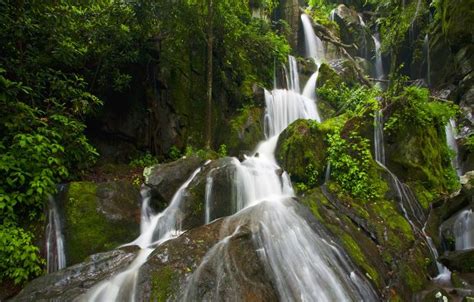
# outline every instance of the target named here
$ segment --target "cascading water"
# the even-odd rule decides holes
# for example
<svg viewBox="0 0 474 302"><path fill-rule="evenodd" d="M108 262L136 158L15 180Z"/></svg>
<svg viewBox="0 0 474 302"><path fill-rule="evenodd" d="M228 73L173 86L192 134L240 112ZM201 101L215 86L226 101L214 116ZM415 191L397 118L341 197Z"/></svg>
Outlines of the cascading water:
<svg viewBox="0 0 474 302"><path fill-rule="evenodd" d="M201 171L201 167L196 170L193 173L188 179L177 191L174 195L168 207L161 213L153 215L149 206L150 194L149 189L142 189L141 234L137 239L127 245L138 245L141 249L135 259L126 270L106 281L100 283L95 286L83 296L78 301L114 301L118 300L129 301L134 301L136 293L136 282L140 267L146 262L147 258L153 251L156 247L166 241L176 237L182 233L181 228L180 207L184 192L196 175Z"/></svg>
<svg viewBox="0 0 474 302"><path fill-rule="evenodd" d="M56 201L51 195L49 198L48 223L46 229L46 234L47 272L50 273L54 272L66 267L66 258L64 248L64 237L62 231L62 227L58 209L57 206Z"/></svg>
<svg viewBox="0 0 474 302"><path fill-rule="evenodd" d="M429 38L429 34L426 34L424 40L423 47L425 52L426 64L427 69L426 72L426 80L429 88L431 85L431 62L430 53Z"/></svg>
<svg viewBox="0 0 474 302"><path fill-rule="evenodd" d="M313 28L312 23L308 15L302 13L301 18L303 26L305 38L305 44L306 56L314 59L316 64L319 65L322 63L325 57L324 46L322 42L319 37L317 37L315 33Z"/></svg>
<svg viewBox="0 0 474 302"><path fill-rule="evenodd" d="M465 250L474 248L474 215L472 209L462 211L458 214L453 226L453 233L455 237L455 250Z"/></svg>
<svg viewBox="0 0 474 302"><path fill-rule="evenodd" d="M454 156L452 159L452 165L453 167L456 171L458 176L462 176L462 169L461 169L459 161L458 148L456 140L456 125L455 120L451 118L448 123L445 127L445 131L447 143L449 148L454 152Z"/></svg>
<svg viewBox="0 0 474 302"><path fill-rule="evenodd" d="M368 59L368 51L366 35L366 28L367 28L366 24L363 19L362 15L359 12L358 16L361 27L360 33L362 36L361 51L360 55L364 58Z"/></svg>
<svg viewBox="0 0 474 302"><path fill-rule="evenodd" d="M376 162L389 174L392 189L394 189L398 199L400 207L404 216L411 226L414 232L422 235L425 239L432 255L436 262L438 274L433 280L444 283L449 282L452 273L443 265L437 261L439 255L431 237L425 232L426 224L427 219L418 201L410 188L399 180L398 177L385 166L385 156L383 134L383 118L382 111L378 110L375 115L374 130L374 152Z"/></svg>
<svg viewBox="0 0 474 302"><path fill-rule="evenodd" d="M375 75L377 80L379 80L383 79L385 74L384 73L382 57L380 40L378 32L373 35L372 36L375 46Z"/></svg>
<svg viewBox="0 0 474 302"><path fill-rule="evenodd" d="M276 89L265 93L266 104L265 127L266 140L258 145L254 154L242 162L235 161L236 168L234 177L235 195L238 212L226 219L225 225L240 226L246 224L257 226L259 231L254 236L255 243L269 273L272 277L281 300L286 301L351 301L355 300L376 301L376 295L365 277L358 274L348 259L324 232L316 232L294 210L293 191L290 179L286 173L282 172L275 159L274 154L279 134L292 122L299 118L319 120L315 102L293 90ZM225 267L219 262L231 237L226 237L207 253L203 262L191 277L184 292L184 300L192 300L197 287L196 282L204 266L211 263L218 271ZM227 230L227 234L237 231ZM217 280L217 287L222 283Z"/></svg>
<svg viewBox="0 0 474 302"><path fill-rule="evenodd" d="M299 80L298 67L297 62L295 57L290 55L289 58L289 69L290 73L287 77L288 83L288 88L298 93L300 92L300 85Z"/></svg>

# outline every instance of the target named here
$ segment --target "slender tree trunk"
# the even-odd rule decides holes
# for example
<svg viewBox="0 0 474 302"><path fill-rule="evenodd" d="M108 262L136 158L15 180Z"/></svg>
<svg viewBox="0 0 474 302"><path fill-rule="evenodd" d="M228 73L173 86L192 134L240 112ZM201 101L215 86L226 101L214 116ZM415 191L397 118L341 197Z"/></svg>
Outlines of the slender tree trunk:
<svg viewBox="0 0 474 302"><path fill-rule="evenodd" d="M207 92L206 115L206 132L205 145L208 150L211 146L212 136L212 96L213 74L213 62L212 58L213 48L213 0L207 0L208 4L207 37Z"/></svg>

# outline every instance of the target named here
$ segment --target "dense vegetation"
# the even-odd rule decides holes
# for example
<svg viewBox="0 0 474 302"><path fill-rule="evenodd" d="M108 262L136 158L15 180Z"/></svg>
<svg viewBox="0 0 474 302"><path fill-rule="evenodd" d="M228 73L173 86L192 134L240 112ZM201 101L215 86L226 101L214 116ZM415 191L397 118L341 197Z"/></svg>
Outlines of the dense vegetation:
<svg viewBox="0 0 474 302"><path fill-rule="evenodd" d="M263 136L263 124L257 123L263 114L262 103L256 100L256 86L271 88L279 66L287 61L287 54L299 52L295 44L292 50L287 39L292 27L280 18L283 0L87 1L0 1L0 186L0 281L12 281L19 284L44 273L44 263L35 244L36 227L44 221L48 197L55 194L59 183L82 180L97 169L97 161L102 159L87 128L114 107L122 107L124 102L143 107L147 119L140 122L147 131L143 135L146 142L135 148L141 152L125 158L127 167L138 169L163 161L173 161L183 157L215 158L238 154L242 145L249 148ZM279 160L283 160L299 194L313 194L323 182L326 163L330 164L330 191L353 206L368 220L369 213L377 216L376 233L399 232L413 241L410 226L386 198L388 188L372 154L373 118L376 111L383 110L388 153L393 155L387 165L408 184L425 208L441 196L445 196L459 188L458 179L451 165L452 153L445 144L444 128L450 119L460 117L459 99L470 87L470 81L448 99L432 96L433 91L461 82L461 76L447 68L433 77L433 83L415 83L421 72L425 36L430 36L446 50L455 53L472 42L472 10L466 11L470 0L450 1L345 1L348 6L360 12L371 12L365 16L367 34L380 33L386 68L390 65L390 73L381 85L371 83L356 64L356 47L331 39L342 36L340 26L328 17L340 1L308 0L306 12L319 24L326 28L326 42L347 48L352 57L341 64L343 72L328 64L321 65L317 91L319 106L326 121L322 123L300 121L288 127ZM175 113L177 128L187 128L171 142L160 141L163 115ZM389 263L404 244L401 236L383 254ZM366 262L353 239L348 248L355 249L370 275L377 275ZM474 151L474 134L464 140L467 150ZM236 137L250 137L250 142L239 144ZM388 231L378 221L390 220ZM454 55L450 53L445 66L452 64ZM133 179L134 185L140 185L140 177ZM348 69L351 76L341 76Z"/></svg>
<svg viewBox="0 0 474 302"><path fill-rule="evenodd" d="M86 118L97 112L104 102L113 103L113 96L131 90L131 85L143 76L135 70L158 64L162 78L178 72L186 62L182 57L206 52L206 37L208 22L207 5L199 1L96 1L80 4L73 1L50 2L24 1L0 1L0 21L2 28L0 35L0 226L1 249L0 254L0 279L8 278L20 283L41 273L42 262L33 243L33 234L27 230L31 222L44 219L43 211L48 195L54 194L58 183L78 178L93 165L99 155L84 134ZM269 83L272 78L274 60L284 60L289 49L285 41L275 33L267 22L252 17L246 1L219 1L214 4L212 17L215 25L212 30L215 41L213 55L216 85L230 85L229 89L248 96L254 83ZM270 12L275 6L274 1L261 1L260 6ZM148 156L134 161L132 165L141 165L153 162ZM195 71L204 74L205 64L200 64ZM169 158L176 158L181 152L171 150Z"/></svg>

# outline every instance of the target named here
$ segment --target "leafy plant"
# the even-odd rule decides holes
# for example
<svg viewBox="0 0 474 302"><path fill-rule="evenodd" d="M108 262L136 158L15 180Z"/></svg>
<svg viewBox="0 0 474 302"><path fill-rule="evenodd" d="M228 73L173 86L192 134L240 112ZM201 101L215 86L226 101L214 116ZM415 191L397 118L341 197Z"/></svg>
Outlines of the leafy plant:
<svg viewBox="0 0 474 302"><path fill-rule="evenodd" d="M423 128L431 125L435 125L443 129L451 117L455 116L458 110L456 105L448 102L434 100L430 98L428 89L411 86L404 88L402 94L392 98L391 111L393 112L388 120L385 124L384 129L389 132L405 131L413 127Z"/></svg>
<svg viewBox="0 0 474 302"><path fill-rule="evenodd" d="M377 108L379 103L376 97L380 94L380 92L377 87L369 88L360 85L350 88L343 81L337 88L330 84L325 84L317 90L319 96L331 104L339 113L344 112L348 112L352 115L356 115L361 116L368 109L372 109Z"/></svg>
<svg viewBox="0 0 474 302"><path fill-rule="evenodd" d="M340 129L327 135L327 140L329 145L328 150L328 160L331 166L331 178L341 186L342 190L354 197L366 200L374 199L379 196L378 190L373 185L369 175L371 162L370 144L368 140L360 136L355 132L350 132L347 138L341 137Z"/></svg>
<svg viewBox="0 0 474 302"><path fill-rule="evenodd" d="M225 144L221 144L219 147L218 151L218 155L221 157L224 157L228 155L227 146Z"/></svg>
<svg viewBox="0 0 474 302"><path fill-rule="evenodd" d="M158 160L153 155L148 152L139 157L132 159L129 164L130 166L135 168L140 167L144 168L145 167L152 166L158 163Z"/></svg>
<svg viewBox="0 0 474 302"><path fill-rule="evenodd" d="M33 238L31 233L25 231L21 228L10 225L0 225L0 280L7 278L13 280L15 284L19 284L27 280L31 277L40 275L42 272L41 266L44 265L44 260L41 259L39 255L39 249L33 245L32 240Z"/></svg>
<svg viewBox="0 0 474 302"><path fill-rule="evenodd" d="M182 155L180 150L175 146L172 146L168 152L168 155L170 159L174 161L175 160L179 159Z"/></svg>

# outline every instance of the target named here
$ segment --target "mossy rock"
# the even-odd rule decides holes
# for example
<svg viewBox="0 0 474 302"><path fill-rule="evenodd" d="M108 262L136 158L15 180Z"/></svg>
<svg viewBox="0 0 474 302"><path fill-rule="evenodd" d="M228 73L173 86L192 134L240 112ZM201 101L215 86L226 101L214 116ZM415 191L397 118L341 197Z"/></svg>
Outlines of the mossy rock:
<svg viewBox="0 0 474 302"><path fill-rule="evenodd" d="M277 294L255 249L251 229L243 226L229 239L221 253L216 244L220 241L222 237L231 234L221 234L229 222L219 219L212 223L191 230L176 239L166 242L158 247L149 257L146 263L141 267L137 284L137 292L141 301L175 301L182 300L187 293L192 299L197 298L209 301L217 301L224 297L234 297L239 301L277 301ZM193 283L193 287L185 288L189 283Z"/></svg>
<svg viewBox="0 0 474 302"><path fill-rule="evenodd" d="M324 171L326 167L327 147L325 140L326 135L325 128L315 121L301 119L294 122L290 125L280 134L275 152L277 160L281 167L288 172L293 182L298 183L303 183L307 186L311 187L323 181Z"/></svg>
<svg viewBox="0 0 474 302"><path fill-rule="evenodd" d="M406 183L413 189L417 197L425 208L438 197L443 194L447 194L459 188L459 183L455 172L451 165L449 153L445 137L444 130L438 129L434 126L429 126L422 129L418 127L411 127L410 131L400 131L387 135L386 148L387 166Z"/></svg>
<svg viewBox="0 0 474 302"><path fill-rule="evenodd" d="M236 114L232 116L218 132L218 144L226 144L229 155L238 156L241 151L252 151L256 146L258 142L264 139L263 125L264 109L260 107L252 105L253 106L245 106L237 110Z"/></svg>
<svg viewBox="0 0 474 302"><path fill-rule="evenodd" d="M452 270L455 270L462 273L470 273L474 272L474 250L464 250L458 251L448 252L439 258L439 261L445 265Z"/></svg>
<svg viewBox="0 0 474 302"><path fill-rule="evenodd" d="M95 183L89 182L72 182L68 186L64 201L66 256L68 266L82 261L89 255L110 250L135 239L139 234L140 206L140 196L139 189L131 184L124 182Z"/></svg>

